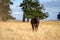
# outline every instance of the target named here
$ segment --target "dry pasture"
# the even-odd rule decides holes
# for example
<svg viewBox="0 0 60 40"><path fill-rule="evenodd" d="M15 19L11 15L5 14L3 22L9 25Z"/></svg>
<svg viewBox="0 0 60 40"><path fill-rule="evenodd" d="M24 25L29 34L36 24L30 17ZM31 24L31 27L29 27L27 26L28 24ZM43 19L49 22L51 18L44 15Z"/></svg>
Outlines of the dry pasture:
<svg viewBox="0 0 60 40"><path fill-rule="evenodd" d="M60 21L41 21L39 25L38 31L34 31L33 33L30 22L0 22L0 40L60 40Z"/></svg>

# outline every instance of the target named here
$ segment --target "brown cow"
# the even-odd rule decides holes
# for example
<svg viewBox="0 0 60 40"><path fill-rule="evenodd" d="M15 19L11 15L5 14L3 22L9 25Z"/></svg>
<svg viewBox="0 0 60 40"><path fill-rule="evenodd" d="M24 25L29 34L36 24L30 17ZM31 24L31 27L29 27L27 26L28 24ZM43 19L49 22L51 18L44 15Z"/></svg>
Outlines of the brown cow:
<svg viewBox="0 0 60 40"><path fill-rule="evenodd" d="M31 20L31 23L33 31L38 29L39 23L39 18L35 16L35 18L34 16Z"/></svg>

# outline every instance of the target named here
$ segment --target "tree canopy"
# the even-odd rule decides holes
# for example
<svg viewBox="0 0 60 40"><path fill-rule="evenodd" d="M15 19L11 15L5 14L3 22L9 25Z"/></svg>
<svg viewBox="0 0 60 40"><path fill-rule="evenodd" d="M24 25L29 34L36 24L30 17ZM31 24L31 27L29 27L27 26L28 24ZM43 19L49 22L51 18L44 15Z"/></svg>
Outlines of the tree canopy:
<svg viewBox="0 0 60 40"><path fill-rule="evenodd" d="M21 3L20 8L21 6L24 13L23 16L24 18L22 19L27 18L32 18L32 16L37 16L42 19L49 17L47 16L49 15L45 15L48 13L44 13L42 12L43 8L41 5L41 3L40 5L38 0L23 0L23 3Z"/></svg>
<svg viewBox="0 0 60 40"><path fill-rule="evenodd" d="M6 21L8 19L15 19L10 15L11 13L10 4L14 4L9 0L1 0L0 5L0 19ZM10 12L9 13L9 11L10 11Z"/></svg>

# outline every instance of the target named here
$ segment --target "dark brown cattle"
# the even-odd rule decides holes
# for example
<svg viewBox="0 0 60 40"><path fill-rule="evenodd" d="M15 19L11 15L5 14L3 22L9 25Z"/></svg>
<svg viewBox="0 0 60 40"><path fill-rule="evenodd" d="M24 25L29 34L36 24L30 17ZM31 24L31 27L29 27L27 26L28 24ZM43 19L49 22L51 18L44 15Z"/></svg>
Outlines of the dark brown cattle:
<svg viewBox="0 0 60 40"><path fill-rule="evenodd" d="M33 31L38 29L39 22L39 18L38 17L34 17L31 19L31 23Z"/></svg>

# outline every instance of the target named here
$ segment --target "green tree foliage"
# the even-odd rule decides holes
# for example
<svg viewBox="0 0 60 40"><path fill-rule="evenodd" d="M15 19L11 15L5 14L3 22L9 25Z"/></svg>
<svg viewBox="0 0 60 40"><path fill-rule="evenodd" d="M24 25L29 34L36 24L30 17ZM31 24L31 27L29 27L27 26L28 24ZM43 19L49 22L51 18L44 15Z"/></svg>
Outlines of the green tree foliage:
<svg viewBox="0 0 60 40"><path fill-rule="evenodd" d="M27 5L28 0L23 0L23 3L21 3L20 7L22 7L23 12L24 10L23 18L23 22L25 22L25 17Z"/></svg>
<svg viewBox="0 0 60 40"><path fill-rule="evenodd" d="M12 14L8 11L12 11L10 9L10 4L14 4L11 2L10 1L10 0L1 0L0 3L0 19L4 21L5 21L11 18L12 20L13 18L13 17L9 15Z"/></svg>
<svg viewBox="0 0 60 40"><path fill-rule="evenodd" d="M60 11L59 14L58 13L57 17L60 21Z"/></svg>
<svg viewBox="0 0 60 40"><path fill-rule="evenodd" d="M39 3L39 1L37 0L23 0L23 3L21 3L20 7L22 7L24 14L23 15L23 19L27 18L29 20L31 18L33 17L31 16L36 16L41 18L42 19L43 19L48 17L47 13L44 13L42 12L43 8Z"/></svg>

